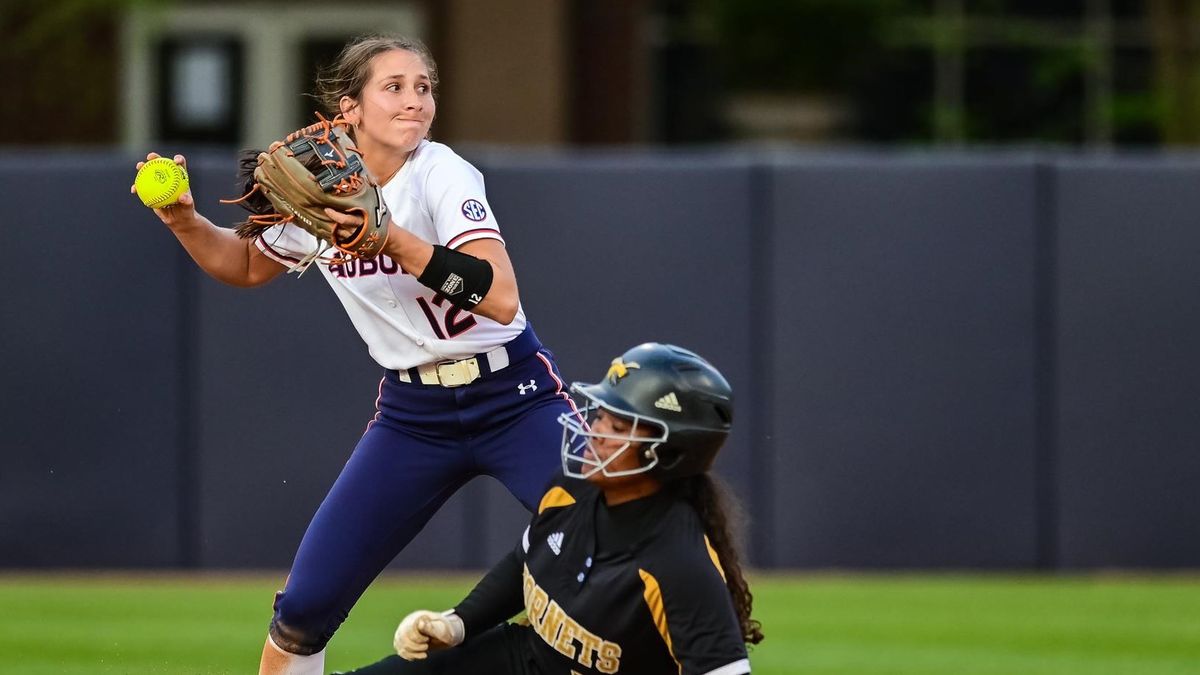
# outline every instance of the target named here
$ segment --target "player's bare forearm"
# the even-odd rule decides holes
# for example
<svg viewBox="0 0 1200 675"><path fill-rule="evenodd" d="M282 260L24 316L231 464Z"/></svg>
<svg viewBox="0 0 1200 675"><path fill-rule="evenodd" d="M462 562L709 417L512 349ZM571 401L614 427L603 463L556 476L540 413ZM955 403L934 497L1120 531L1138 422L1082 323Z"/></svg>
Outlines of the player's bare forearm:
<svg viewBox="0 0 1200 675"><path fill-rule="evenodd" d="M418 278L423 274L433 254L433 247L430 243L393 223L389 223L388 239L381 253L390 257L407 273Z"/></svg>
<svg viewBox="0 0 1200 675"><path fill-rule="evenodd" d="M236 286L255 286L265 283L283 271L285 267L262 255L252 241L240 239L235 232L218 228L196 210L194 195L187 189L174 200L160 204L150 203L156 216L172 231L199 266L208 274L218 280ZM182 176L186 187L186 158L178 153L169 161L155 153L146 154L146 160L135 165L141 177L143 168L163 161L174 162ZM137 194L147 201L141 193L136 180L130 187L131 194ZM150 181L147 187L154 187L154 182Z"/></svg>
<svg viewBox="0 0 1200 675"><path fill-rule="evenodd" d="M170 228L199 267L216 280L239 287L251 287L266 283L284 271L285 267L262 254L252 240L241 239L231 230L218 227L198 212L191 221L171 224Z"/></svg>

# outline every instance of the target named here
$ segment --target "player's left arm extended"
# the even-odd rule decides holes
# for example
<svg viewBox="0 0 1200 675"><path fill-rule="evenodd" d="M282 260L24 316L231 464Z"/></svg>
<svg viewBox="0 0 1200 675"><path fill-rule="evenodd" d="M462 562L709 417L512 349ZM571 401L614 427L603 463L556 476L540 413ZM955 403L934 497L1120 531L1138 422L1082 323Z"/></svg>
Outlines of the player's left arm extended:
<svg viewBox="0 0 1200 675"><path fill-rule="evenodd" d="M453 609L438 613L427 610L418 610L407 615L396 630L393 643L398 655L407 661L422 660L432 651L454 647L486 631L518 613L523 604L522 578L523 550L519 546L497 563L464 600Z"/></svg>
<svg viewBox="0 0 1200 675"><path fill-rule="evenodd" d="M495 565L466 597L454 608L454 612L464 621L466 640L514 616L524 609L523 576L524 552L519 544Z"/></svg>

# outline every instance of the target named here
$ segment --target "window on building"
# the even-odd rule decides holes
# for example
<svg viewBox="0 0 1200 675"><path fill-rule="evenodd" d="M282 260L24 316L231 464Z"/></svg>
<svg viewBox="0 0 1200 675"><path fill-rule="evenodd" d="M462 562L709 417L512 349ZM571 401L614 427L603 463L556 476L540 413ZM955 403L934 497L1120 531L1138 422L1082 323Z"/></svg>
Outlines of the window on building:
<svg viewBox="0 0 1200 675"><path fill-rule="evenodd" d="M165 141L224 144L236 143L241 127L243 64L242 44L237 38L228 36L186 37L166 37L159 43L157 76L160 129L159 136Z"/></svg>

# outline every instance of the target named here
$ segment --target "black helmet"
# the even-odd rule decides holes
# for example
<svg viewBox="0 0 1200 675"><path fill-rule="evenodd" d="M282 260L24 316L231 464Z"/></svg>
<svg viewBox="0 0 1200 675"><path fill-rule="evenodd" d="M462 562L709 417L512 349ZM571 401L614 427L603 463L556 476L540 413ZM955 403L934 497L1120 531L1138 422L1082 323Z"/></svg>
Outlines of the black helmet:
<svg viewBox="0 0 1200 675"><path fill-rule="evenodd" d="M596 384L572 383L571 390L585 399L587 405L577 414L563 414L558 421L565 427L562 451L564 474L584 478L599 472L612 476L647 472L666 480L702 473L709 469L730 431L733 413L732 390L725 378L709 363L693 352L672 345L645 343L629 350L613 361L604 379ZM605 437L627 440L627 445L601 463L589 450L590 439L601 435L591 432L591 422L601 408L633 423L627 435ZM632 443L644 443L639 469L610 473L606 467ZM647 426L652 430L648 437L643 433Z"/></svg>

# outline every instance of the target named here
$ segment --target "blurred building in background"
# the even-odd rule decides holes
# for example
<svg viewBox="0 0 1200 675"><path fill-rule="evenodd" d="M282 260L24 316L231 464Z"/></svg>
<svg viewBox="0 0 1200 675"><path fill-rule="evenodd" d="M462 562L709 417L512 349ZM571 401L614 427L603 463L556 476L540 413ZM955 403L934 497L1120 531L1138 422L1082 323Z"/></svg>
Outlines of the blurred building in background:
<svg viewBox="0 0 1200 675"><path fill-rule="evenodd" d="M441 109L434 133L447 141L526 145L667 144L761 141L856 143L1179 145L1200 141L1200 3L1190 0L493 0L361 0L339 5L312 1L152 0L60 0L37 4L6 3L0 18L10 38L0 58L12 95L3 98L8 119L35 120L0 130L0 144L147 145L162 141L230 145L264 142L310 119L313 74L351 35L387 30L419 37L430 45L442 70Z"/></svg>
<svg viewBox="0 0 1200 675"><path fill-rule="evenodd" d="M352 2L197 0L186 2L152 2L144 0L67 0L38 6L8 6L0 11L0 22L15 39L0 57L0 65L21 94L5 101L9 113L38 123L0 132L0 144L118 144L139 149L158 142L227 145L260 144L311 121L317 103L310 97L317 68L328 64L348 38L365 33L397 33L419 38L431 47L443 76L435 134L446 141L509 144L624 143L652 139L643 116L650 86L645 82L647 47L640 34L650 6L641 0L357 0Z"/></svg>

